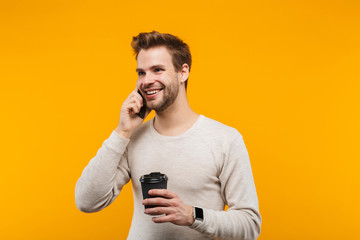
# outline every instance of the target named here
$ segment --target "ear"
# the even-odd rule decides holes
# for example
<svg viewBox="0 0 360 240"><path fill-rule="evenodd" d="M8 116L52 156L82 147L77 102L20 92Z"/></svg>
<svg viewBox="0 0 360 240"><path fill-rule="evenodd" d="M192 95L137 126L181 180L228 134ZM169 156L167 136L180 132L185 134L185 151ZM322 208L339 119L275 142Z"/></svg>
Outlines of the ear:
<svg viewBox="0 0 360 240"><path fill-rule="evenodd" d="M189 76L189 68L188 64L184 63L181 68L179 72L179 77L180 83L185 83L186 79L187 80Z"/></svg>

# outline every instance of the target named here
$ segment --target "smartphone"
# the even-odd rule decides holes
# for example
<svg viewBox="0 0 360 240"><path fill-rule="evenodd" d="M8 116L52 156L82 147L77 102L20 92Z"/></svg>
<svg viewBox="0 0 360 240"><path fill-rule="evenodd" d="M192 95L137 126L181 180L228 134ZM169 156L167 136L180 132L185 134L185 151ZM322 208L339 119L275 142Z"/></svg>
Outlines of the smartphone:
<svg viewBox="0 0 360 240"><path fill-rule="evenodd" d="M145 98L143 96L140 91L139 89L138 92L142 98L143 100L143 105L138 113L136 113L140 118L144 119L145 117L147 107Z"/></svg>

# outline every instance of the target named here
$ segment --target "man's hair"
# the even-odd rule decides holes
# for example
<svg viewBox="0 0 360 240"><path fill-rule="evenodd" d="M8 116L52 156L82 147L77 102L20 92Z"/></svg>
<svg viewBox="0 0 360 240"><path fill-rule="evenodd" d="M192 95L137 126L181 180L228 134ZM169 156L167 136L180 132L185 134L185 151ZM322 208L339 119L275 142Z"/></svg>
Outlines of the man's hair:
<svg viewBox="0 0 360 240"><path fill-rule="evenodd" d="M131 43L131 45L135 53L137 59L139 53L142 49L146 50L153 47L158 47L162 46L166 47L172 57L172 61L176 72L179 72L181 69L183 64L186 63L189 67L190 72L192 60L190 51L189 46L185 43L179 38L173 35L166 33L160 33L156 31L149 32L139 33L139 35L134 37ZM188 78L185 83L185 89L187 87Z"/></svg>

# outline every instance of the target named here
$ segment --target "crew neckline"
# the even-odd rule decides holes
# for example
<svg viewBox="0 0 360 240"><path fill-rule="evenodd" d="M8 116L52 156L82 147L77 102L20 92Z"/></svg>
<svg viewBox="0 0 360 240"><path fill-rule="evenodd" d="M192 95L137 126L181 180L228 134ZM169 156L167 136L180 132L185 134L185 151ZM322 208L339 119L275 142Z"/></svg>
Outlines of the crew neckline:
<svg viewBox="0 0 360 240"><path fill-rule="evenodd" d="M200 123L204 117L204 116L200 114L198 118L195 122L191 127L181 134L174 136L168 136L162 135L159 133L157 131L154 126L154 123L155 117L151 119L150 125L150 129L153 136L163 139L168 140L177 139L185 137L191 134L197 127Z"/></svg>

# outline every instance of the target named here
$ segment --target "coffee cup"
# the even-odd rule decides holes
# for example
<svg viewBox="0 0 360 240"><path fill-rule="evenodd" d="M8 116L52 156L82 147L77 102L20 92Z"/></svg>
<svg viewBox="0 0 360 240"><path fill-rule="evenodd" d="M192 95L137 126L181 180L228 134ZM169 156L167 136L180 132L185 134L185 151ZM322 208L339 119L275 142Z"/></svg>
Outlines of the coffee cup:
<svg viewBox="0 0 360 240"><path fill-rule="evenodd" d="M151 172L150 174L144 175L140 177L140 180L142 189L143 199L150 198L154 198L158 196L148 195L149 190L154 189L167 189L167 183L168 179L166 175L159 172ZM156 207L158 206L150 205L145 205L145 208L149 208Z"/></svg>

